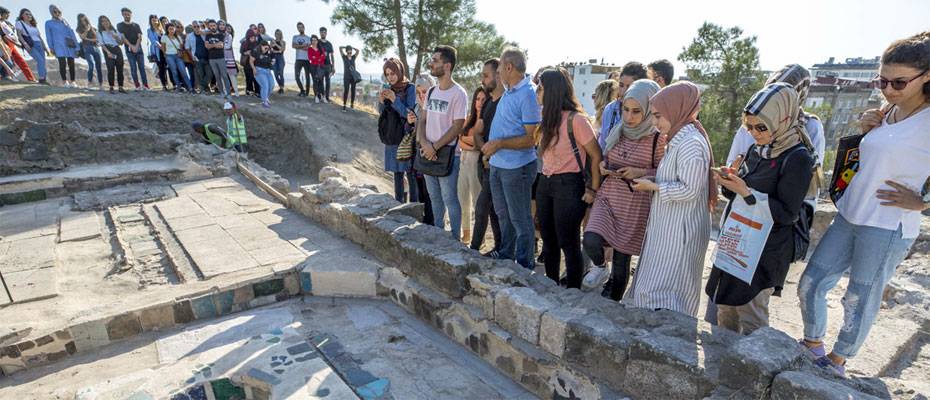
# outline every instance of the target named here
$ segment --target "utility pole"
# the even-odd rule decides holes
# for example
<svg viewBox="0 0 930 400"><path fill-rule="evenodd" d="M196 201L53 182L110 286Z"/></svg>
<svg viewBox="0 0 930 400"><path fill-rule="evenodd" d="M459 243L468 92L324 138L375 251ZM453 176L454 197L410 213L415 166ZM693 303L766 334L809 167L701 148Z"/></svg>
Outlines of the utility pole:
<svg viewBox="0 0 930 400"><path fill-rule="evenodd" d="M217 0L220 19L228 22L226 13L225 0Z"/></svg>

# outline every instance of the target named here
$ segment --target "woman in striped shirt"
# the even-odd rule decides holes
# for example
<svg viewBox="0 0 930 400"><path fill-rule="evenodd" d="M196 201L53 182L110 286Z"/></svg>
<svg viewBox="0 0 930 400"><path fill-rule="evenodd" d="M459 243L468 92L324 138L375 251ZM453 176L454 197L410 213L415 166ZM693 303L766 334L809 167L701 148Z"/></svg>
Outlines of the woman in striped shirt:
<svg viewBox="0 0 930 400"><path fill-rule="evenodd" d="M667 137L668 145L664 156L658 166L654 180L647 177L633 180L632 188L636 191L653 193L643 252L628 297L632 306L655 309L668 309L696 317L698 310L703 263L710 236L710 203L717 195L716 187L709 175L713 159L706 133L696 117L700 109L700 95L698 87L687 81L667 86L653 96L651 106L656 128Z"/></svg>

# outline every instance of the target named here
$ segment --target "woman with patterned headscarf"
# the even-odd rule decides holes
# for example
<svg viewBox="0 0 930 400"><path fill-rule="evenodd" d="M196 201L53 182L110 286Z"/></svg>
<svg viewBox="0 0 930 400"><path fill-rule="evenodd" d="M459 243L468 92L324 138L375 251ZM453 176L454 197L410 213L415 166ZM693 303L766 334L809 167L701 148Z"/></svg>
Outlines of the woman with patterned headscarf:
<svg viewBox="0 0 930 400"><path fill-rule="evenodd" d="M408 81L402 62L395 58L390 58L385 60L383 67L384 77L389 86L379 93L379 102L382 108L381 112L396 112L402 120L406 119L409 113L416 110L417 100L416 87ZM394 181L395 199L403 204L408 198L407 193L409 193L410 201L417 201L417 190L416 177L412 169L412 164L411 160L401 161L397 160L398 145L391 145L385 144L384 160L385 164L385 170L393 174ZM404 190L404 180L406 174L408 191ZM412 125L409 120L405 127L409 131Z"/></svg>
<svg viewBox="0 0 930 400"><path fill-rule="evenodd" d="M747 204L755 204L758 192L767 195L769 208L774 222L750 284L714 267L704 290L717 306L717 322L719 326L747 335L757 329L768 325L768 304L771 295L779 296L794 255L793 229L802 207L813 173L814 160L808 148L805 129L799 119L798 93L786 83L773 83L756 93L744 109L744 126L751 134L755 142L744 155L744 160L736 173L716 175L716 180L723 188L723 195L732 201L738 195L744 198Z"/></svg>
<svg viewBox="0 0 930 400"><path fill-rule="evenodd" d="M697 316L703 265L711 232L710 205L717 195L716 185L710 178L710 168L713 164L713 156L707 135L697 118L700 107L700 93L697 86L689 82L678 82L664 88L651 98L651 107L656 129L667 137L668 143L665 154L658 166L654 179L644 177L633 180L632 190L651 193L652 199L642 254L627 298L632 306L653 309L667 309L693 316Z"/></svg>

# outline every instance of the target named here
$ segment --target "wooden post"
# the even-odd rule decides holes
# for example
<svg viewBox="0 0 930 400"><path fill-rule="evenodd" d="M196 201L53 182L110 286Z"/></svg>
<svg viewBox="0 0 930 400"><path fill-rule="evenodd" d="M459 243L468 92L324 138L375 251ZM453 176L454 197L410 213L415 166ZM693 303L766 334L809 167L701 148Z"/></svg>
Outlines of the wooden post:
<svg viewBox="0 0 930 400"><path fill-rule="evenodd" d="M228 22L227 16L226 13L225 0L217 0L219 13L219 16L221 20Z"/></svg>

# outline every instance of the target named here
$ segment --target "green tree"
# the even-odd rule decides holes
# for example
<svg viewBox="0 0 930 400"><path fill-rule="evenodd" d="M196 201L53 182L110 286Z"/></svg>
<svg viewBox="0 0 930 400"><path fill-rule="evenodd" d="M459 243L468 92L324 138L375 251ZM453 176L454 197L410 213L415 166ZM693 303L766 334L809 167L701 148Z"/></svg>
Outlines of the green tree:
<svg viewBox="0 0 930 400"><path fill-rule="evenodd" d="M697 37L679 54L678 59L686 64L688 79L703 86L701 120L709 134L714 152L719 160L722 155L728 154L732 139L742 120L742 109L754 93L760 89L764 81L764 76L759 67L759 52L755 45L756 36L743 37L743 31L738 27L725 28L706 21L699 29Z"/></svg>
<svg viewBox="0 0 930 400"><path fill-rule="evenodd" d="M506 42L493 25L475 19L476 9L475 0L335 0L336 6L330 22L345 26L345 32L360 37L364 43L362 55L365 60L373 60L388 54L396 54L412 79L422 70L433 47L440 44L453 45L458 51L458 62L456 68L456 77L467 78L475 76L480 70L483 60L499 55Z"/></svg>

